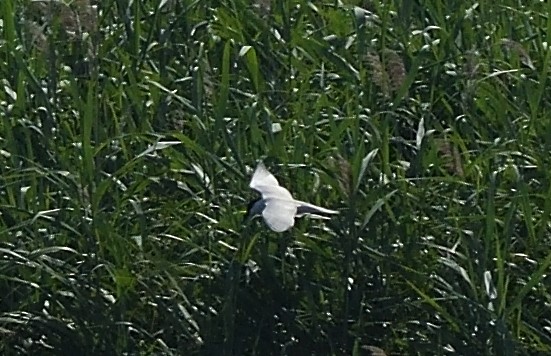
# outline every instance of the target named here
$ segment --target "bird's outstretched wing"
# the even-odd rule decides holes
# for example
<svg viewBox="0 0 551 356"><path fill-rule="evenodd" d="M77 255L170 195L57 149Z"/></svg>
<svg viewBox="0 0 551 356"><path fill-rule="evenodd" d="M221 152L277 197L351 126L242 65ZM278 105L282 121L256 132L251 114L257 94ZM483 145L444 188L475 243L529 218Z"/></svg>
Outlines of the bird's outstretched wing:
<svg viewBox="0 0 551 356"><path fill-rule="evenodd" d="M259 162L254 172L250 182L250 188L254 189L261 192L259 187L264 186L279 186L277 179L267 170L263 163L264 162Z"/></svg>
<svg viewBox="0 0 551 356"><path fill-rule="evenodd" d="M294 220L297 208L296 205L291 202L274 198L272 199L266 199L265 201L266 205L262 213L263 218L267 224L273 231L280 232L286 231L294 225L295 220Z"/></svg>
<svg viewBox="0 0 551 356"><path fill-rule="evenodd" d="M285 188L280 186L276 178L267 170L262 162L260 162L255 170L249 186L261 194L263 199L267 199L274 198L285 200L293 200L291 193Z"/></svg>

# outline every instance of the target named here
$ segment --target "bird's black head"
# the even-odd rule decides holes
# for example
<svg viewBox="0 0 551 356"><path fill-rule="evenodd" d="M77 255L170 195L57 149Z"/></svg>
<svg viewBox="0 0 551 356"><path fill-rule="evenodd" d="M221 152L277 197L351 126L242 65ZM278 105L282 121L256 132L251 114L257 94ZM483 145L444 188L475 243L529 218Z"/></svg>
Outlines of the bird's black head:
<svg viewBox="0 0 551 356"><path fill-rule="evenodd" d="M262 199L260 198L256 198L258 199L251 200L248 204L247 208L246 213L243 220L251 219L256 215L260 214L260 211L256 211L257 209L258 208L254 205ZM256 208L254 210L253 207L255 207Z"/></svg>

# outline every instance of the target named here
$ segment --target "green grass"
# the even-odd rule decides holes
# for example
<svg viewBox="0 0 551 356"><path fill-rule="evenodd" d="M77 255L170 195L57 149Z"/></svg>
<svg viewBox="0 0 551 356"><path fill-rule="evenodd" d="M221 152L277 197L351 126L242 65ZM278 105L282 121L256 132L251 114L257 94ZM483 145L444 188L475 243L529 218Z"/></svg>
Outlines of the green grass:
<svg viewBox="0 0 551 356"><path fill-rule="evenodd" d="M551 353L551 95L549 91L551 6L543 1L520 7L516 1L453 2L351 1L341 2L271 1L271 9L244 1L136 1L102 0L93 9L86 0L40 2L3 0L0 4L0 338L0 354L106 354L264 355L269 354L366 355L368 346L378 346L390 354L425 355L541 355ZM300 219L289 233L273 234L260 220L242 226L243 209L255 195L248 187L250 175L259 158L300 199L342 211L331 221Z"/></svg>

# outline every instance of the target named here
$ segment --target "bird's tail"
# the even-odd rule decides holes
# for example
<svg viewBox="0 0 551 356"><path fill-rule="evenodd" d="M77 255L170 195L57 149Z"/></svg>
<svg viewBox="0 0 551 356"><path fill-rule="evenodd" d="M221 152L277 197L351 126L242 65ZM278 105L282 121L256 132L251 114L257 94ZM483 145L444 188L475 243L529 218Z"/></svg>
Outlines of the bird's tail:
<svg viewBox="0 0 551 356"><path fill-rule="evenodd" d="M296 202L298 203L297 210L297 216L300 216L306 214L316 215L323 214L339 214L339 212L334 210L328 209L305 202L299 201Z"/></svg>

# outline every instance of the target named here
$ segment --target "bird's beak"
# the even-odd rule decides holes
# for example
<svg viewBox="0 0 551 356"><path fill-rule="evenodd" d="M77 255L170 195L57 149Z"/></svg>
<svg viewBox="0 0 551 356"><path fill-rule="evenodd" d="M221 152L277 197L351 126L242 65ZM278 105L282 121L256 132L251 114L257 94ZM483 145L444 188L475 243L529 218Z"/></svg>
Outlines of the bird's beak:
<svg viewBox="0 0 551 356"><path fill-rule="evenodd" d="M252 219L250 212L247 210L240 210L240 212L243 216L242 220L242 224L244 224L250 222Z"/></svg>

